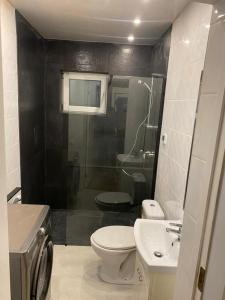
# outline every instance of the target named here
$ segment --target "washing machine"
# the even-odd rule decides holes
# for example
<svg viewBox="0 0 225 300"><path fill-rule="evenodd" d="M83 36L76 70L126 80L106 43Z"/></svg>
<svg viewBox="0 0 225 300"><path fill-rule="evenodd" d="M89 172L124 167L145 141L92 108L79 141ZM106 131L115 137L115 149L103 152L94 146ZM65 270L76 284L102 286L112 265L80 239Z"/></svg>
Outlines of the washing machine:
<svg viewBox="0 0 225 300"><path fill-rule="evenodd" d="M10 262L11 292L11 300L50 300L50 290L53 259L53 245L51 235L50 210L48 206L40 205L8 204L9 236Z"/></svg>

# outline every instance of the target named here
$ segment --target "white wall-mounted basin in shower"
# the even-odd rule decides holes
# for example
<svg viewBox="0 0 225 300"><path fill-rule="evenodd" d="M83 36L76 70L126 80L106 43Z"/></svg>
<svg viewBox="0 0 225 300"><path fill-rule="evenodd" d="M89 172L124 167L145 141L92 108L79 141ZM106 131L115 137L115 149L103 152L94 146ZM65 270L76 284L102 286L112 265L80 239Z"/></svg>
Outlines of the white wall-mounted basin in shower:
<svg viewBox="0 0 225 300"><path fill-rule="evenodd" d="M117 157L118 162L121 164L129 166L129 165L136 166L141 166L144 162L144 160L142 156L138 156L130 154L118 154Z"/></svg>
<svg viewBox="0 0 225 300"><path fill-rule="evenodd" d="M130 154L119 154L118 153L117 158L120 163L124 163L139 164L143 163L143 158L140 156L138 156Z"/></svg>

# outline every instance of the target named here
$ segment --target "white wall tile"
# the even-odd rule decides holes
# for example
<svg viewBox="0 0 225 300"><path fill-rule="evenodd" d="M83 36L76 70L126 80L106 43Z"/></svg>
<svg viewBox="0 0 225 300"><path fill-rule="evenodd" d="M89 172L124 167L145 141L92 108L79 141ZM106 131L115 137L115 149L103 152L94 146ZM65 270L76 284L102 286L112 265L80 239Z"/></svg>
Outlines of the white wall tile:
<svg viewBox="0 0 225 300"><path fill-rule="evenodd" d="M169 163L168 174L167 173L168 179L168 185L169 187L174 193L177 197L178 199L182 199L184 196L185 191L186 179L187 171L186 171L182 168L174 161L171 159L169 159Z"/></svg>
<svg viewBox="0 0 225 300"><path fill-rule="evenodd" d="M223 114L225 83L225 48L224 21L219 22L213 18L213 23L211 24L205 65L203 76L202 85L196 122L196 128L194 136L193 149L191 159L190 173L186 201L184 216L183 232L177 276L177 282L175 294L175 300L180 300L183 296L182 286L185 285L189 291L188 300L192 300L192 293L195 292L195 279L198 273L198 260L201 253L201 240L204 233L204 223L207 209L207 205L211 194L211 182L213 178L214 159L217 152L217 146L219 131ZM225 1L223 1L223 11L225 11ZM188 261L191 253L192 262ZM183 276L184 272L188 277Z"/></svg>
<svg viewBox="0 0 225 300"><path fill-rule="evenodd" d="M183 227L183 233L182 233L185 238L182 240L183 246L180 251L179 261L185 259L186 262L182 269L184 271L189 275L187 276L192 276L193 265L195 265L192 254L194 250L195 244L196 228L196 222L191 216L187 216L184 220ZM179 268L177 275L178 277L179 275L180 269ZM188 226L185 225L188 224Z"/></svg>
<svg viewBox="0 0 225 300"><path fill-rule="evenodd" d="M179 100L167 100L167 104L166 108L169 110L164 110L164 114L168 114L167 121L167 126L170 128L180 132L187 135L192 135L195 117L196 108L197 104L197 100L193 101ZM163 126L162 131L165 127L163 122Z"/></svg>
<svg viewBox="0 0 225 300"><path fill-rule="evenodd" d="M5 121L5 125L7 129L6 142L6 148L16 145L17 145L18 148L19 142L19 136L18 134L19 130L18 123L18 119L16 118L8 118L6 117Z"/></svg>
<svg viewBox="0 0 225 300"><path fill-rule="evenodd" d="M186 170L188 169L188 165L192 141L191 136L187 135L184 134L177 131L172 130L168 130L170 138L167 146L168 148L168 155L175 161L183 168Z"/></svg>
<svg viewBox="0 0 225 300"><path fill-rule="evenodd" d="M10 173L15 170L18 169L18 165L20 164L20 156L18 150L18 144L13 145L15 146L7 147L6 145L7 156L5 156L11 159L8 159L6 169L7 167L7 174Z"/></svg>
<svg viewBox="0 0 225 300"><path fill-rule="evenodd" d="M18 97L18 84L17 61L17 42L16 29L15 10L10 3L4 0L2 4L1 19L1 25L2 33L1 37L2 53L3 82L3 94L5 117L6 148L6 158L7 180L7 193L11 192L14 188L21 185L20 172L20 156L19 133Z"/></svg>
<svg viewBox="0 0 225 300"><path fill-rule="evenodd" d="M217 94L202 94L200 98L195 133L196 138L194 139L193 148L193 155L197 156L203 160L208 160L216 141L217 137L215 133L218 129L218 124L217 120L219 120L221 112L223 102L223 98L218 96Z"/></svg>
<svg viewBox="0 0 225 300"><path fill-rule="evenodd" d="M11 191L16 187L14 186L18 186L18 182L20 182L20 171L18 168L13 171L11 172L8 172L7 177L8 187L7 185L9 191L10 189Z"/></svg>
<svg viewBox="0 0 225 300"><path fill-rule="evenodd" d="M207 51L206 60L204 71L204 80L202 84L202 93L207 94L213 93L213 94L217 93L218 94L223 93L223 82L225 75L225 68L221 68L220 66L225 64L225 55L224 57L225 49L225 24L223 21L222 23L218 23L211 26Z"/></svg>
<svg viewBox="0 0 225 300"><path fill-rule="evenodd" d="M0 234L1 238L0 257L0 283L1 281L0 290L0 299L8 300L11 299L10 294L10 274L9 265L8 228L7 208L7 204L6 193L7 195L6 186L6 167L5 130L5 120L6 114L4 110L4 100L3 87L4 89L2 74L4 72L3 68L2 43L2 39L0 45L1 45L0 54L2 59L0 61L0 156L1 160L0 165L0 183L1 181L0 190ZM5 8L5 2L1 0L0 5L0 20L1 24L0 28L1 32L0 36L2 37L3 30L5 29L2 25L2 16L4 12Z"/></svg>
<svg viewBox="0 0 225 300"><path fill-rule="evenodd" d="M191 3L186 8L173 25L171 40L171 46L168 70L165 100L162 129L162 134L167 134L167 144L165 145L161 142L160 146L156 185L155 197L161 204L168 218L174 218L174 216L181 218L184 199L192 140L199 89L201 74L203 68L208 37L210 18L211 20L212 7L210 6L198 3Z"/></svg>
<svg viewBox="0 0 225 300"><path fill-rule="evenodd" d="M191 162L189 176L189 180L188 184L192 188L187 190L187 195L186 199L185 212L186 212L190 215L191 215L196 221L201 213L201 210L204 199L207 194L206 185L207 185L206 178L206 162L197 158L193 156Z"/></svg>
<svg viewBox="0 0 225 300"><path fill-rule="evenodd" d="M177 272L177 278L176 293L175 291L176 296L174 299L178 300L183 299L183 292L179 289L185 284L181 276L184 271L187 275L188 281L186 282L189 291L188 296L189 297L185 299L191 300L192 293L194 293L195 281L197 274L196 272L199 258L199 249L201 245L201 240L202 224L203 226L202 219L203 214L204 216L204 211L201 211L202 216L198 218L201 220L201 221L193 219L185 210L185 213L183 227L183 234L182 245L180 249L179 266Z"/></svg>
<svg viewBox="0 0 225 300"><path fill-rule="evenodd" d="M175 290L174 299L184 300L188 300L192 299L192 292L189 285L190 280L187 274L184 270L181 270L179 274L180 278L180 280L184 283L181 285L177 286L177 289ZM182 296L182 298L178 298L180 297L181 294Z"/></svg>
<svg viewBox="0 0 225 300"><path fill-rule="evenodd" d="M18 114L18 89L14 88L16 89L7 89L4 91L5 99L7 99L8 100L4 102L5 115L6 119L17 118Z"/></svg>

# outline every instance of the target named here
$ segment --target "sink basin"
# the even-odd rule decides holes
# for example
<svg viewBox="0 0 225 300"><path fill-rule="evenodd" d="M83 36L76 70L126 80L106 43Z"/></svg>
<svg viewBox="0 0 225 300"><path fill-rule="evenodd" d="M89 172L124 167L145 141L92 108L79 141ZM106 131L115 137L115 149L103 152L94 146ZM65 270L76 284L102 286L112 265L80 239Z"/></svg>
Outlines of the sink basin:
<svg viewBox="0 0 225 300"><path fill-rule="evenodd" d="M167 227L177 229L168 224L175 221L157 220L137 219L134 226L134 233L137 251L145 268L151 272L175 272L177 267L179 254L180 243L177 239L177 235L175 233L167 232L166 229Z"/></svg>
<svg viewBox="0 0 225 300"><path fill-rule="evenodd" d="M139 165L143 164L144 161L142 157L137 156L130 154L131 155L125 154L118 154L117 156L117 160L121 163L128 165Z"/></svg>

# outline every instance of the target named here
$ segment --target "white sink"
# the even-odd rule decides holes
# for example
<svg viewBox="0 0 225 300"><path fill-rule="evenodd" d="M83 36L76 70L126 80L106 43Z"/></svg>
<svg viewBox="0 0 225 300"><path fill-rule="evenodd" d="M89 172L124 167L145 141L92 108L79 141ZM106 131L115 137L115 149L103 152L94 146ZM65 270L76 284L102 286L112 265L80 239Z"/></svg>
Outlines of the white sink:
<svg viewBox="0 0 225 300"><path fill-rule="evenodd" d="M134 233L137 250L142 262L147 269L151 272L175 272L177 267L179 254L180 244L175 233L167 232L166 229L167 227L175 229L177 228L168 224L175 221L155 220L137 219L134 226ZM157 257L156 254L162 254L162 257Z"/></svg>
<svg viewBox="0 0 225 300"><path fill-rule="evenodd" d="M126 154L118 154L117 157L117 159L120 163L130 165L130 164L133 165L139 165L143 164L144 161L142 157L133 155L131 153L130 155Z"/></svg>

